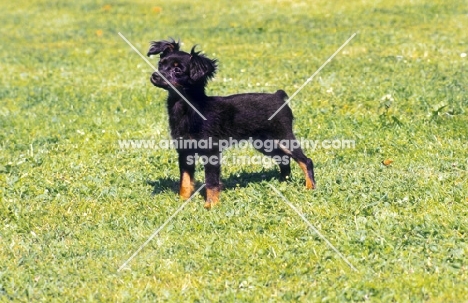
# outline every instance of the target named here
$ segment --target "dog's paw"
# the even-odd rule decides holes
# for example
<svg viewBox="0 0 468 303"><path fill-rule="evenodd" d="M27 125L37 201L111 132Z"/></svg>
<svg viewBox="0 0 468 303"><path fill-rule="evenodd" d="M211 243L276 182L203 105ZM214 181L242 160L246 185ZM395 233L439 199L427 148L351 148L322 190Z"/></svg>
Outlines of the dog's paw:
<svg viewBox="0 0 468 303"><path fill-rule="evenodd" d="M314 182L307 178L306 181L306 189L311 190L315 189L316 187L316 186L315 182Z"/></svg>
<svg viewBox="0 0 468 303"><path fill-rule="evenodd" d="M193 192L193 188L191 187L181 187L180 190L179 195L182 199L186 200L190 198Z"/></svg>
<svg viewBox="0 0 468 303"><path fill-rule="evenodd" d="M219 201L214 202L206 201L204 205L204 207L206 210L210 210L215 207L219 206Z"/></svg>

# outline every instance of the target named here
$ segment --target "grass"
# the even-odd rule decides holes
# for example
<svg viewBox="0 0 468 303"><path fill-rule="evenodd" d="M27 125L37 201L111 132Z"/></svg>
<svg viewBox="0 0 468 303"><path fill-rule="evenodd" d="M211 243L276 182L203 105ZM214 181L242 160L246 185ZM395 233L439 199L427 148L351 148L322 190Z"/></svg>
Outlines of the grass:
<svg viewBox="0 0 468 303"><path fill-rule="evenodd" d="M2 4L0 58L0 301L24 302L110 301L114 302L179 301L275 302L282 301L462 302L468 298L467 228L468 224L468 91L468 58L461 55L468 52L468 12L465 1L322 1L219 1L214 3L179 0L168 2L131 1L18 1ZM121 32L144 53L150 40L181 37L186 50L196 43L209 56L219 58L220 71L208 90L215 95L284 89L291 95L354 31L359 35L291 103L295 116L296 136L317 140L350 139L356 141L356 148L305 150L316 162L317 191L305 192L301 170L294 164L291 182L278 183L276 169L255 165L224 165L222 205L209 213L203 209L203 197L197 196L121 273L116 270L181 204L175 192L178 171L175 150L119 149L118 139L167 139L169 135L164 101L165 92L152 86L147 79L151 71L116 33ZM360 272L353 272L269 187L270 183L295 205ZM156 180L155 195L145 181ZM381 164L386 158L394 161L389 167ZM198 187L204 174L198 170Z"/></svg>

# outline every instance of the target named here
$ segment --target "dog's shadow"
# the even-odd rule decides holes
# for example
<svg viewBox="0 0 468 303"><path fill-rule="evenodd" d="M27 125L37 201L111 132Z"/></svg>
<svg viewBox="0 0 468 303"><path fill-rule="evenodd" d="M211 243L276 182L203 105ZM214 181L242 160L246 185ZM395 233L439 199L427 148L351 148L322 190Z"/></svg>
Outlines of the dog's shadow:
<svg viewBox="0 0 468 303"><path fill-rule="evenodd" d="M279 171L272 169L271 170L259 172L243 172L231 174L228 177L222 178L222 189L225 190L247 187L250 183L259 183L263 181L279 180L280 176ZM179 180L174 178L161 178L163 179L152 180L148 180L147 183L148 185L153 187L152 195L154 196L169 190L175 193L179 193ZM195 186L196 189L200 187L202 183L199 179ZM204 196L204 189L202 193ZM204 174L199 174L202 176Z"/></svg>

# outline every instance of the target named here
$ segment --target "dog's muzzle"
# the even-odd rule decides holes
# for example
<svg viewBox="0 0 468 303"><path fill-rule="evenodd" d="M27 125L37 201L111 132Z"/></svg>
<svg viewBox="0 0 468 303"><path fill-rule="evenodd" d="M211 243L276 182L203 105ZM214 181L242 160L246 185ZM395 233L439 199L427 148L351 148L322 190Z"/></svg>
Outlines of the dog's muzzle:
<svg viewBox="0 0 468 303"><path fill-rule="evenodd" d="M161 78L157 72L154 72L151 76L150 81L151 79L151 82L155 84L155 83L159 83L161 80Z"/></svg>
<svg viewBox="0 0 468 303"><path fill-rule="evenodd" d="M151 76L150 80L152 84L159 87L163 87L167 86L167 84L157 72L154 72Z"/></svg>

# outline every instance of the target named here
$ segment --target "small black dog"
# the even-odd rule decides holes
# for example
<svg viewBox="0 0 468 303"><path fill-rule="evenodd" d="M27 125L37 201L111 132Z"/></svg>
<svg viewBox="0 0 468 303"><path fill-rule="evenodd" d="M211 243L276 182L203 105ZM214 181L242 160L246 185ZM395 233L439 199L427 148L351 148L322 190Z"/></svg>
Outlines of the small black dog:
<svg viewBox="0 0 468 303"><path fill-rule="evenodd" d="M152 41L147 56L160 54L158 69L159 73L154 72L150 79L153 84L168 91L167 107L172 138L182 140L205 140L213 143L208 147L191 146L190 148L177 147L180 172L180 196L186 200L192 195L194 188L195 157L200 155L211 160L204 163L206 189L205 208L209 209L219 202L219 195L221 188L220 176L221 168L221 154L222 150L220 141L235 140L273 140L277 144L275 148L255 147L261 152L276 159L287 159L287 161L275 161L279 165L282 178L286 179L290 174L290 157L298 163L305 174L306 188L311 189L315 188L313 165L312 160L306 157L300 147L292 148L280 143L296 141L292 128L293 115L291 110L287 105L270 120L267 119L282 106L287 98L286 92L279 90L275 94L261 93L250 93L240 94L224 97L206 96L205 91L206 84L215 74L217 67L217 62L196 51L194 46L189 54L180 50L179 43L174 41Z"/></svg>

